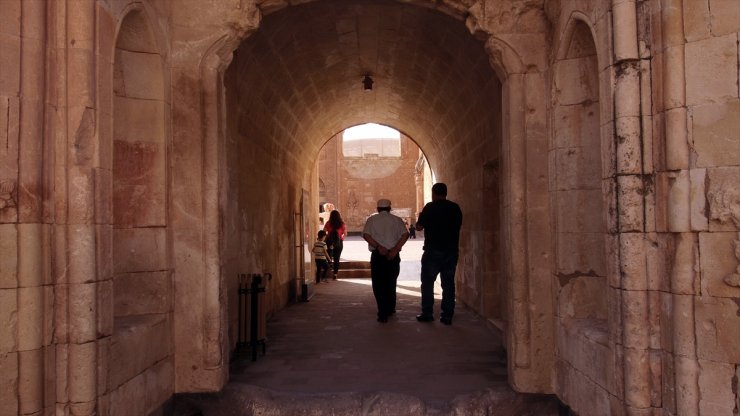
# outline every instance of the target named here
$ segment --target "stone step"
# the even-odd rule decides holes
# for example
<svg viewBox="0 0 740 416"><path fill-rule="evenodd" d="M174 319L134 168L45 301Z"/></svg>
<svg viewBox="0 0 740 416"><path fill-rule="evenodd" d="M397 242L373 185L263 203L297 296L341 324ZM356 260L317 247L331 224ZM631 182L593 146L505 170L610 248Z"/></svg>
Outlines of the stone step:
<svg viewBox="0 0 740 416"><path fill-rule="evenodd" d="M357 261L353 260L351 261L340 261L340 269L344 270L347 269L347 270L352 269L365 269L369 270L370 268L370 262L368 261Z"/></svg>
<svg viewBox="0 0 740 416"><path fill-rule="evenodd" d="M220 393L206 394L176 394L173 399L172 416L199 416L218 415L222 416L273 415L287 415L302 414L321 415L325 414L382 416L387 415L427 416L468 415L498 415L505 416L524 415L555 416L559 415L559 402L554 396L516 393L507 386L494 386L484 391L477 391L459 395L449 402L429 403L415 396L389 392L340 392L317 394L278 392L252 385L237 383L228 383Z"/></svg>
<svg viewBox="0 0 740 416"><path fill-rule="evenodd" d="M340 266L340 270L338 276L340 278L371 278L371 273L370 269L342 269Z"/></svg>
<svg viewBox="0 0 740 416"><path fill-rule="evenodd" d="M339 278L371 278L370 265L370 261L358 261L352 260L350 261L340 261L339 272Z"/></svg>

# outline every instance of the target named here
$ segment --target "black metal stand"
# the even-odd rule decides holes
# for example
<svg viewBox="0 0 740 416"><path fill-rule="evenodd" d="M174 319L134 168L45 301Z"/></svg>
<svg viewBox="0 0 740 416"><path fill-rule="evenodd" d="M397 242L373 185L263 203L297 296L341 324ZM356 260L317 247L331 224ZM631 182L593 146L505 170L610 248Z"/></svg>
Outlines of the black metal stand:
<svg viewBox="0 0 740 416"><path fill-rule="evenodd" d="M266 355L266 336L259 334L260 326L264 327L265 323L259 321L266 318L260 314L260 298L259 294L265 292L265 287L261 286L263 279L263 275L257 274L241 274L239 277L239 287L238 291L239 297L238 331L237 352L242 352L247 348L251 349L252 357L252 361L256 361L257 357L257 347L261 345L263 355ZM270 273L265 273L264 278L271 280L272 277ZM247 286L247 282L251 276L251 283ZM247 343L247 332L249 332L249 340Z"/></svg>

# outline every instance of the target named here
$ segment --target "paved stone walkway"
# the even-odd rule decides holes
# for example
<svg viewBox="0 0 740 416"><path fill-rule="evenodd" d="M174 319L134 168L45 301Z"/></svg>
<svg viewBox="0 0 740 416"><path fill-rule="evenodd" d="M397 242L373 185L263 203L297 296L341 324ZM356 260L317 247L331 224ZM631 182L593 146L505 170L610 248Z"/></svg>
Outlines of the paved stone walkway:
<svg viewBox="0 0 740 416"><path fill-rule="evenodd" d="M418 277L407 273L399 279L397 313L385 324L376 322L376 308L369 279L342 279L317 285L315 294L309 302L294 304L278 312L268 323L267 353L253 363L249 356L235 360L232 366L231 380L218 402L212 398L201 401L201 408L210 409L216 414L224 414L224 400L244 403L252 412L232 414L336 414L376 414L380 415L469 413L450 410L472 407L491 407L495 414L540 415L553 414L554 402L551 398L515 394L507 384L505 355L500 334L467 308L458 305L453 325L447 326L438 322L420 323L416 321L420 299ZM355 254L362 254L362 242L345 244L345 257L356 261ZM421 242L412 242L404 252L408 258L420 257ZM502 399L511 406L508 414L501 404ZM435 302L435 314L439 316L439 302ZM410 264L405 269L415 271L414 266Z"/></svg>

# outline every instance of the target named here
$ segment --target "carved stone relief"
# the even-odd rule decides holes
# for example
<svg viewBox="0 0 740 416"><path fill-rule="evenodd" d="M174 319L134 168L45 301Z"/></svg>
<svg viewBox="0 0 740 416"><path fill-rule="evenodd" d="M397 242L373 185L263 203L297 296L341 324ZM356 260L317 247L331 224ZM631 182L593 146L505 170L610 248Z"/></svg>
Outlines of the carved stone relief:
<svg viewBox="0 0 740 416"><path fill-rule="evenodd" d="M716 220L723 224L733 222L736 228L740 229L740 189L737 185L740 181L740 170L734 169L718 169L710 172L709 189L707 193L707 197L709 204L709 210L710 220ZM723 280L725 284L734 287L740 287L740 265L738 265L734 273L727 275ZM734 253L739 263L740 261L740 231L737 237L733 242L734 246Z"/></svg>
<svg viewBox="0 0 740 416"><path fill-rule="evenodd" d="M9 179L0 180L0 212L17 206L16 199L16 181Z"/></svg>
<svg viewBox="0 0 740 416"><path fill-rule="evenodd" d="M734 273L727 275L723 280L727 285L735 287L740 287L740 264L739 264L736 269ZM735 248L734 253L739 262L740 262L740 233L738 233L738 239L734 240L734 244Z"/></svg>

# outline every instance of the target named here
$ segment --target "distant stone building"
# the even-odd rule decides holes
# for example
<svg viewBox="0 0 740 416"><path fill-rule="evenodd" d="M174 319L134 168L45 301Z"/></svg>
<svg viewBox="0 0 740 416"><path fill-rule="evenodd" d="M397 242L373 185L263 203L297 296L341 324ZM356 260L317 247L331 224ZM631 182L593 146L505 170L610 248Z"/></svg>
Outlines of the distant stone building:
<svg viewBox="0 0 740 416"><path fill-rule="evenodd" d="M404 135L397 139L365 139L343 142L341 134L335 136L325 144L319 155L319 196L320 204L333 203L340 212L348 227L348 232L361 232L367 217L376 212L376 203L379 198L391 199L394 214L406 220L410 224L414 223L420 207L423 203L424 169L426 162L420 149L411 139Z"/></svg>

